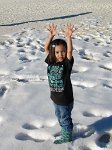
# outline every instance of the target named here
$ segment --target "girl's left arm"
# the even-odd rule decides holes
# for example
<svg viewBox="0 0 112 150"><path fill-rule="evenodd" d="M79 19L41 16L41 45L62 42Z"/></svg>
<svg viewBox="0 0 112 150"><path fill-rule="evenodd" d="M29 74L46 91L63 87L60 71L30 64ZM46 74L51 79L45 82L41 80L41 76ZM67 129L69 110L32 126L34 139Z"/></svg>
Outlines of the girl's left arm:
<svg viewBox="0 0 112 150"><path fill-rule="evenodd" d="M72 58L72 54L73 50L72 41L71 37L66 37L67 39L66 38L67 42L67 57L70 61Z"/></svg>
<svg viewBox="0 0 112 150"><path fill-rule="evenodd" d="M72 58L73 47L72 42L72 36L71 38L73 31L74 33L74 26L71 24L67 24L66 30L64 31L65 33L67 45L67 57L70 61Z"/></svg>

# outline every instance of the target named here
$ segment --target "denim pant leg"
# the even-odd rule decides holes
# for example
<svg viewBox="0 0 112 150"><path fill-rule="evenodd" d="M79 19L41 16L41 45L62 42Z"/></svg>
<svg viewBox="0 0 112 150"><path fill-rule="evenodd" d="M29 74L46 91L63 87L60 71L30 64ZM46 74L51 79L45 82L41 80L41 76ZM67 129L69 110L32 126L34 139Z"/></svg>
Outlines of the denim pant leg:
<svg viewBox="0 0 112 150"><path fill-rule="evenodd" d="M70 104L66 106L63 106L55 104L54 103L55 109L55 115L57 116L59 123L62 128L63 129L67 131L70 131L70 133L73 129L73 125L71 116L71 112L73 108L73 103Z"/></svg>

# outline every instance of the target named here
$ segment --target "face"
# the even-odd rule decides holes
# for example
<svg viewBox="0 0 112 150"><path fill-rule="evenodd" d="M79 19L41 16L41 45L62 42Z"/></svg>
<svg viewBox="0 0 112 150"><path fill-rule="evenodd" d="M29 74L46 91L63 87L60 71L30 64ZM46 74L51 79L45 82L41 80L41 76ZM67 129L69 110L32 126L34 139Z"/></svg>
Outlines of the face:
<svg viewBox="0 0 112 150"><path fill-rule="evenodd" d="M62 45L56 45L55 50L56 63L57 62L61 62L65 59L66 55L66 50L64 46Z"/></svg>

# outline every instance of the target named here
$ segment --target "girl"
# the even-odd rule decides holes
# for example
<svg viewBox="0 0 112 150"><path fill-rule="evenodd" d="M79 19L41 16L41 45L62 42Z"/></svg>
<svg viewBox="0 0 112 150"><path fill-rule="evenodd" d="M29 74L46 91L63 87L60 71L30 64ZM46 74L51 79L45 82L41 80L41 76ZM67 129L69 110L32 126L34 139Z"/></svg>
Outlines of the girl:
<svg viewBox="0 0 112 150"><path fill-rule="evenodd" d="M58 35L57 34L57 30L56 32L57 25L51 24L53 25L49 25L48 30L50 33L50 34L45 44L45 50L47 57L45 60L45 61L48 65L47 70L48 79L50 88L51 99L53 100L55 109L55 113L58 119L59 123L61 127L61 134L60 139L56 139L54 142L55 144L59 144L68 142L72 141L72 135L73 125L71 116L71 112L73 108L73 102L74 102L72 86L70 77L72 68L74 61L72 54L73 49L72 45L72 41L71 37L73 32L74 32L74 26L70 24L67 24L66 29L64 32L66 37L66 42L62 39L57 39L53 40L54 36Z"/></svg>

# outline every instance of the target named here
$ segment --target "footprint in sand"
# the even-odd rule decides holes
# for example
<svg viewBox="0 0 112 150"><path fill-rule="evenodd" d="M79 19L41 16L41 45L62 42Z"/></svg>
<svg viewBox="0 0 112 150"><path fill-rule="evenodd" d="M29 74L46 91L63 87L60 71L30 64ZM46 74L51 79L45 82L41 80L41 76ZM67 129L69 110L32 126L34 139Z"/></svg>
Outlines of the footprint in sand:
<svg viewBox="0 0 112 150"><path fill-rule="evenodd" d="M100 135L99 136L96 140L96 144L100 147L103 148L107 147L107 146L109 143L111 139L111 137L110 133L104 133Z"/></svg>
<svg viewBox="0 0 112 150"><path fill-rule="evenodd" d="M6 91L7 91L7 87L3 85L1 86L0 84L0 97L3 97Z"/></svg>
<svg viewBox="0 0 112 150"><path fill-rule="evenodd" d="M72 74L76 73L85 72L89 69L88 68L84 66L79 66L77 65L76 67L76 64L74 69L73 67Z"/></svg>
<svg viewBox="0 0 112 150"><path fill-rule="evenodd" d="M106 57L111 57L112 56L112 52L110 51L106 51L106 52L102 54Z"/></svg>
<svg viewBox="0 0 112 150"><path fill-rule="evenodd" d="M97 84L97 83L90 81L80 81L72 80L73 87L74 86L80 87L84 89L85 88L92 88L96 86Z"/></svg>
<svg viewBox="0 0 112 150"><path fill-rule="evenodd" d="M24 54L26 51L25 52L24 48L20 48L19 50L18 48L18 52L21 54L22 52Z"/></svg>
<svg viewBox="0 0 112 150"><path fill-rule="evenodd" d="M103 65L99 65L99 67L107 70L112 71L112 63L108 62L110 63L106 63Z"/></svg>
<svg viewBox="0 0 112 150"><path fill-rule="evenodd" d="M18 79L15 81L25 83L30 82L26 79Z"/></svg>
<svg viewBox="0 0 112 150"><path fill-rule="evenodd" d="M102 109L97 108L99 109L96 108L95 110L95 108L88 111L84 111L83 113L83 116L88 117L106 117L111 116L111 111Z"/></svg>
<svg viewBox="0 0 112 150"><path fill-rule="evenodd" d="M27 49L25 52L25 50L21 48L21 49L18 50L18 54L19 60L21 63L25 63L30 62L34 60L39 60L40 59L37 55L36 51L33 50L33 51Z"/></svg>
<svg viewBox="0 0 112 150"><path fill-rule="evenodd" d="M83 111L83 116L88 117L96 117L96 115L90 112L85 111L84 113Z"/></svg>
<svg viewBox="0 0 112 150"><path fill-rule="evenodd" d="M112 82L106 81L107 82L103 83L103 86L107 88L112 89Z"/></svg>
<svg viewBox="0 0 112 150"><path fill-rule="evenodd" d="M22 63L31 62L31 60L29 60L26 56L22 56L22 54L19 58L20 62Z"/></svg>
<svg viewBox="0 0 112 150"><path fill-rule="evenodd" d="M50 139L53 140L54 140L55 136L55 135L59 135L57 134L52 135L50 132L47 132L47 129L44 128L50 128L56 125L57 123L57 121L55 120L49 119L47 120L38 120L34 121L31 123L26 123L22 125L22 128L26 129L27 133L23 133L21 132L19 133L14 137L18 140L23 140L21 141L30 140L36 142L43 142Z"/></svg>
<svg viewBox="0 0 112 150"><path fill-rule="evenodd" d="M19 42L15 45L20 48L21 46L21 48L25 46L25 43L19 43Z"/></svg>
<svg viewBox="0 0 112 150"><path fill-rule="evenodd" d="M2 49L2 50L6 48L5 43L6 42L0 42L0 49Z"/></svg>
<svg viewBox="0 0 112 150"><path fill-rule="evenodd" d="M22 70L26 68L24 67L20 67L15 70L13 71L18 72Z"/></svg>
<svg viewBox="0 0 112 150"><path fill-rule="evenodd" d="M19 133L14 137L18 140L25 141L27 140L30 140L36 142L43 142L50 139L54 139L52 135L48 132L44 131L31 131L26 134L27 133Z"/></svg>
<svg viewBox="0 0 112 150"><path fill-rule="evenodd" d="M90 147L84 146L79 146L78 149L81 150L93 150L89 148Z"/></svg>
<svg viewBox="0 0 112 150"><path fill-rule="evenodd" d="M80 57L83 59L96 61L100 60L100 53L98 53L92 52L86 49L87 50L81 49L80 48L79 53Z"/></svg>
<svg viewBox="0 0 112 150"><path fill-rule="evenodd" d="M36 52L35 51L31 51L30 54L34 56L35 54L36 56Z"/></svg>
<svg viewBox="0 0 112 150"><path fill-rule="evenodd" d="M91 126L87 126L82 124L76 124L75 126L74 124L73 135L73 140L75 140L79 138L85 138L90 136L95 133L95 131Z"/></svg>

